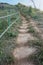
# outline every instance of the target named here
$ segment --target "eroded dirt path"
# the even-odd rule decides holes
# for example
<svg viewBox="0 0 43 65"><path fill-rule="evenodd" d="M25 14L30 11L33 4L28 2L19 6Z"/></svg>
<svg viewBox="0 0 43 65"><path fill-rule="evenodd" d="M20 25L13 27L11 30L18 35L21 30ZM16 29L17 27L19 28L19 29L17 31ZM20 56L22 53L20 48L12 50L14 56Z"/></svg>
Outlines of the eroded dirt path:
<svg viewBox="0 0 43 65"><path fill-rule="evenodd" d="M19 32L16 42L18 44L18 48L14 49L13 54L14 58L16 58L16 62L15 65L33 65L35 64L31 61L32 62L28 61L27 62L27 58L31 55L35 53L37 49L32 47L27 46L23 46L28 43L29 39L31 42L31 40L35 40L36 38L29 33L28 34L29 28L28 30L29 22L26 21L25 18L21 18L23 19L22 24L19 29Z"/></svg>

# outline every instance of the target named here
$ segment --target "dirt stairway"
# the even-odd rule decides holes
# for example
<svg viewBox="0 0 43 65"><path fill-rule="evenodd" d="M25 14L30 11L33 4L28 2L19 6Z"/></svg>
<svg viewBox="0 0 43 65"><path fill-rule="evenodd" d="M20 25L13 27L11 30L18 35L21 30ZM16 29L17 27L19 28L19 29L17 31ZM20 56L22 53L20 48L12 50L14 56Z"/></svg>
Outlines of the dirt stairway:
<svg viewBox="0 0 43 65"><path fill-rule="evenodd" d="M28 32L29 29L26 28L28 27L29 23L26 23L28 22L24 19L23 18L22 24L19 29L19 32L16 42L18 44L18 48L14 49L13 54L13 55L16 60L15 65L33 65L35 64L31 61L27 61L27 58L31 55L35 53L37 49L32 47L26 46L24 45L27 44L29 40L35 40L35 37L34 37L29 33Z"/></svg>

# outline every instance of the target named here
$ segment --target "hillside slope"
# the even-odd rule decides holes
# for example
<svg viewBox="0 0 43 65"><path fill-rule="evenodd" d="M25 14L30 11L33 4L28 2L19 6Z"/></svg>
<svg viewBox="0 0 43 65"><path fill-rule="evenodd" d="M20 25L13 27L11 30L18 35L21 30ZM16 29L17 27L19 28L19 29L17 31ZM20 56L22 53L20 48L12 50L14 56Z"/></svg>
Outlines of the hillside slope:
<svg viewBox="0 0 43 65"><path fill-rule="evenodd" d="M21 31L23 32L23 34L22 35L19 35L22 41L18 40L20 42L24 41L27 42L27 38L28 38L28 36L30 36L29 39L36 39L37 36L37 40L35 40L34 41L33 40L31 41L29 40L29 42L28 42L29 44L26 45L33 46L33 47L38 47L39 50L41 51L37 54L38 56L37 58L38 58L38 60L41 63L41 65L43 65L43 44L42 43L43 43L43 41L39 37L37 32L35 32L35 30L33 29L33 26L32 23L30 23L31 21L36 22L37 25L36 27L38 26L38 28L40 28L40 30L42 30L43 31L43 12L38 9L33 8L30 6L30 7L28 7L24 5L19 3L17 5L11 5L6 3L0 3L0 18L1 16L4 16L9 14L16 13L16 12L19 12L21 16L18 15L20 17L20 19L22 19L22 20L19 20L16 22L17 23L17 25L15 24L11 27L11 29L3 36L2 39L0 39L0 65L3 65L3 63L5 63L4 65L6 65L7 62L7 65L11 65L12 64L12 62L14 63L15 60L15 58L12 57L11 53L12 53L12 50L14 50L18 45L16 44L17 38L16 37L17 37L19 32L21 33ZM30 24L28 25L28 29L27 30L22 30L18 28L20 27L21 24L21 21L24 21L24 19L23 20L21 16L23 16L25 18L25 21L27 21ZM0 23L0 32L3 32L1 30L4 30L6 27L7 24L6 22L7 19L0 20L0 21L2 21L2 23ZM26 35L24 35L24 31L25 31L25 33L28 31L28 33L30 33L30 35L28 35L26 34ZM13 20L14 22L15 18L12 18L11 22ZM32 57L33 59L36 59L36 57L35 56ZM22 27L27 27L26 23L25 26L22 26ZM35 38L31 37L31 35L36 37ZM25 38L26 38L26 41L25 41ZM19 25L18 27L16 26ZM25 51L24 49L23 50L24 50L23 52ZM23 54L22 56L24 56ZM23 37L24 37L24 40ZM27 52L27 49L26 52ZM17 16L16 17L17 18ZM32 20L32 19L34 19ZM4 24L3 23L4 22ZM18 30L20 30L18 31ZM30 63L30 64L32 64ZM14 17L15 17L15 16ZM3 29L4 28L4 29ZM28 31L29 30L29 31ZM42 32L43 33L43 32ZM22 38L21 38L22 37ZM8 51L8 52L7 52ZM27 60L26 60L27 61ZM34 60L35 61L35 60ZM27 63L28 64L28 63ZM13 65L14 65L14 64Z"/></svg>

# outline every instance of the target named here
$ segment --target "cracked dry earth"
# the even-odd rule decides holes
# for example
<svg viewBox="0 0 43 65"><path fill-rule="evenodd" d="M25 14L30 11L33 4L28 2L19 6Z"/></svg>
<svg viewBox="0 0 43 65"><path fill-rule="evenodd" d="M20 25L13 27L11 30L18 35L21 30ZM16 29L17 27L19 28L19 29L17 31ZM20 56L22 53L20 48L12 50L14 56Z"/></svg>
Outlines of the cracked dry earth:
<svg viewBox="0 0 43 65"><path fill-rule="evenodd" d="M25 46L25 44L27 44L29 40L32 41L30 40L35 40L36 38L29 33L28 34L29 29L27 29L29 25L29 23L24 19L22 22L22 24L19 29L19 32L16 42L18 44L18 48L14 49L13 54L13 55L16 60L15 65L33 65L35 64L31 61L28 61L27 58L31 55L35 53L37 49L33 47Z"/></svg>

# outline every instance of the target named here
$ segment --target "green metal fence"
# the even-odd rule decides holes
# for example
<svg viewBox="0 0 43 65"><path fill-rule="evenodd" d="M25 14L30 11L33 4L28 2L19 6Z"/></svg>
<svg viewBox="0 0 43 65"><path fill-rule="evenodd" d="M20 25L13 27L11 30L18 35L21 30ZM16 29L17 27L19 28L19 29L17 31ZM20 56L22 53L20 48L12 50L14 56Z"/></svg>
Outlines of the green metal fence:
<svg viewBox="0 0 43 65"><path fill-rule="evenodd" d="M15 13L5 16L0 17L0 40L1 38L8 30L12 25L16 23L16 21L20 19L19 12Z"/></svg>

